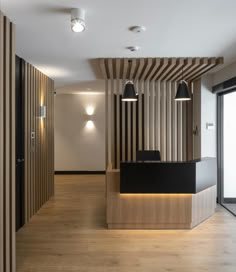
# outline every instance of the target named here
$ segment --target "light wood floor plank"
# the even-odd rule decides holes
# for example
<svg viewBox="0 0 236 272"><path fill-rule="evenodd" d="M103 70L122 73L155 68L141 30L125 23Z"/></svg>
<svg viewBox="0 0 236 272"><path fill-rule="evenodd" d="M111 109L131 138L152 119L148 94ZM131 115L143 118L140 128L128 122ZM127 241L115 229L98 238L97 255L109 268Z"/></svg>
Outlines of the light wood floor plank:
<svg viewBox="0 0 236 272"><path fill-rule="evenodd" d="M218 206L216 214L193 230L107 230L105 224L105 176L101 175L91 176L56 176L55 181L56 186L55 197L45 204L35 216L17 234L17 272L102 272L143 272L149 271L166 272L170 271L181 272L199 272L203 271L226 272L235 272L236 262L236 219L222 208Z"/></svg>

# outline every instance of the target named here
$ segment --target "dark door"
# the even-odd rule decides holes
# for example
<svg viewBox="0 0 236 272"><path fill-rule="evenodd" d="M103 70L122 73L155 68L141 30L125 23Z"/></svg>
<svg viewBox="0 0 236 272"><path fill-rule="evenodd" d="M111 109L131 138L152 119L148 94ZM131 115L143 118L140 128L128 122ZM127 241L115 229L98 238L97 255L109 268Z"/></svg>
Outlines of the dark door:
<svg viewBox="0 0 236 272"><path fill-rule="evenodd" d="M23 84L24 84L23 80L24 72L23 60L16 56L16 231L24 225L24 91L23 93L24 88Z"/></svg>

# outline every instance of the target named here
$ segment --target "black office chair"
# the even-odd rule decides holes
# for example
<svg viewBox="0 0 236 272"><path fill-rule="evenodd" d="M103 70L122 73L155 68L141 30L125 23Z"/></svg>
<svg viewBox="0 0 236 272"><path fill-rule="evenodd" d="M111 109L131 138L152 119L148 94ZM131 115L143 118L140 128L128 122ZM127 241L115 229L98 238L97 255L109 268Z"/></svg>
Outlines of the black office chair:
<svg viewBox="0 0 236 272"><path fill-rule="evenodd" d="M154 150L146 150L142 151L137 151L136 156L136 161L161 161L161 157L160 152L159 150L152 151Z"/></svg>

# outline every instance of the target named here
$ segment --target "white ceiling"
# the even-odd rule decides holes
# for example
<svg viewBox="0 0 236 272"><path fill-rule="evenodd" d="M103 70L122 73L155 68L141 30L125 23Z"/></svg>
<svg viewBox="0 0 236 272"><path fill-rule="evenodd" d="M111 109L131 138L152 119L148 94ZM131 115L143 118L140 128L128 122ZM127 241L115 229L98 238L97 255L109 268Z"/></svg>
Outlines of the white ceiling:
<svg viewBox="0 0 236 272"><path fill-rule="evenodd" d="M87 88L91 85L96 87L95 83L90 83L97 78L91 65L91 60L102 57L202 57L223 56L227 64L232 63L236 58L236 22L235 18L236 0L115 0L21 0L0 0L0 8L16 25L17 54L25 59L55 80L56 87L66 89L68 85L74 90L79 86L83 86L82 89ZM87 30L82 33L73 33L70 28L70 9L77 7L84 8L86 12L86 20ZM128 28L135 25L144 25L147 29L146 33L138 34L131 33ZM129 52L125 48L132 45L137 45L141 47L140 51L133 53Z"/></svg>

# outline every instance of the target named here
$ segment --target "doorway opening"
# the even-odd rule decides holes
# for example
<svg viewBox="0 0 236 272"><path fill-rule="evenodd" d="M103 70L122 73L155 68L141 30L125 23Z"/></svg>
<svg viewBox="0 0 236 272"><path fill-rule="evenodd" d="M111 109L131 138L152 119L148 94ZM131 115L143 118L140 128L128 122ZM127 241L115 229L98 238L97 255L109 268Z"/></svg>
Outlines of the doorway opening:
<svg viewBox="0 0 236 272"><path fill-rule="evenodd" d="M217 99L218 107L218 166L218 195L220 204L224 206L228 210L236 216L236 157L236 124L235 120L236 112L236 89L232 92L219 94Z"/></svg>
<svg viewBox="0 0 236 272"><path fill-rule="evenodd" d="M16 56L16 232L23 226L25 221L24 206L25 189L24 186L24 93L24 89L22 77L24 72L24 65L22 65L22 59Z"/></svg>

